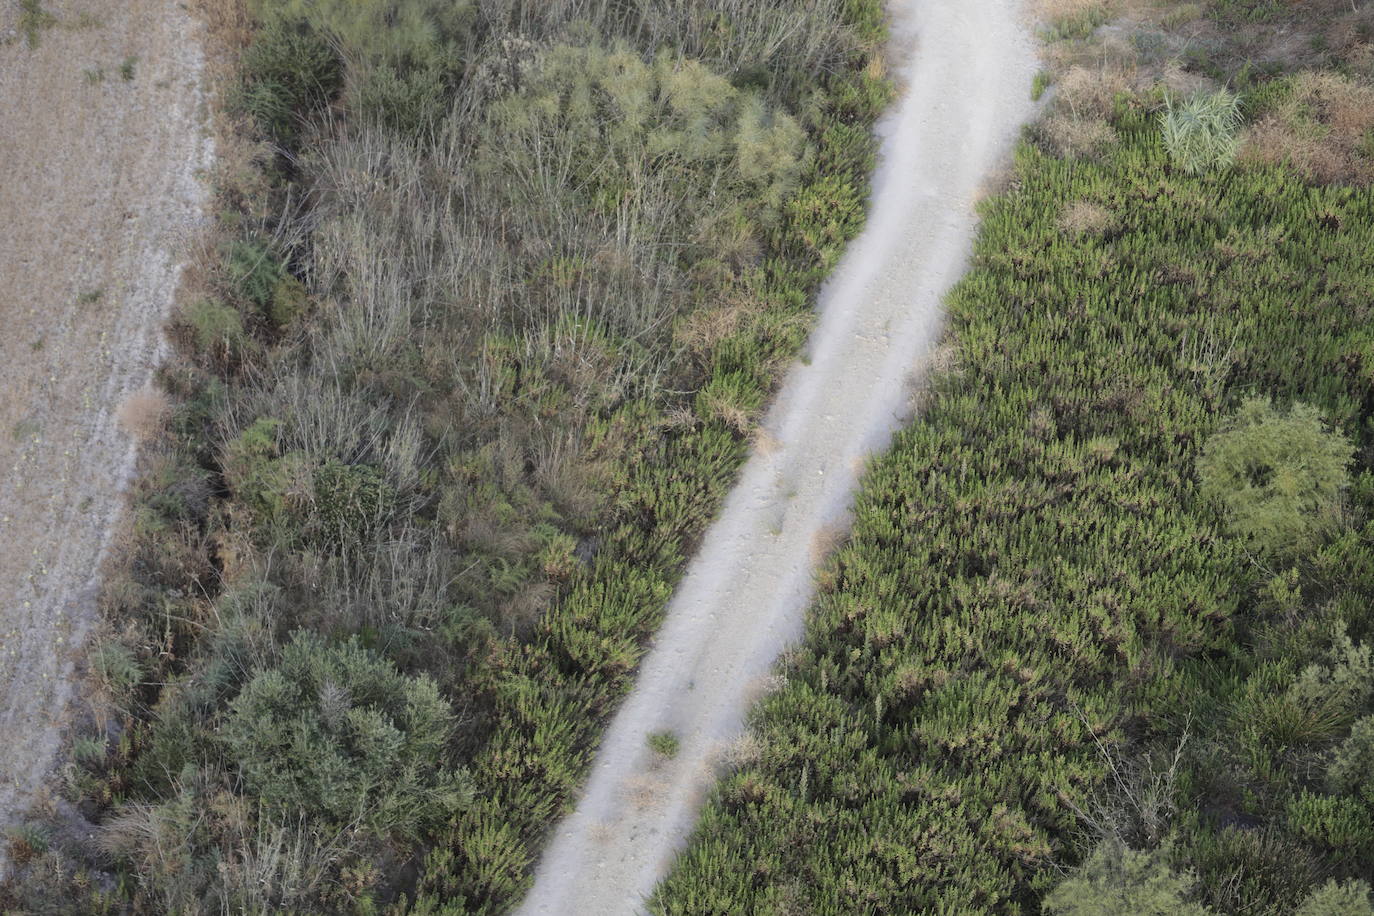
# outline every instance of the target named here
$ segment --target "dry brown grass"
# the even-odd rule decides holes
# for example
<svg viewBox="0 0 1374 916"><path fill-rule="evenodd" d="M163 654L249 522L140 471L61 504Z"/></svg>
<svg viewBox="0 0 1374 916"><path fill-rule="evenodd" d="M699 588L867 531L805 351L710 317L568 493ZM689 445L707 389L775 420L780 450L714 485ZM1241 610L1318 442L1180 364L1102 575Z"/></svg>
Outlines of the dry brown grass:
<svg viewBox="0 0 1374 916"><path fill-rule="evenodd" d="M1093 158L1101 155L1117 143L1118 138L1114 129L1104 120L1096 118L1088 119L1077 118L1067 111L1062 110L1046 118L1040 129L1041 135L1055 153L1063 158Z"/></svg>
<svg viewBox="0 0 1374 916"><path fill-rule="evenodd" d="M1364 3L1361 9L1336 17L1328 27L1324 37L1328 46L1348 65L1353 73L1362 74L1365 78L1374 79L1374 5Z"/></svg>
<svg viewBox="0 0 1374 916"><path fill-rule="evenodd" d="M162 431L171 409L169 397L160 389L150 385L133 392L117 409L116 416L122 428L140 442L152 440Z"/></svg>
<svg viewBox="0 0 1374 916"><path fill-rule="evenodd" d="M751 313L756 307L744 300L728 301L721 306L698 308L676 324L675 333L677 342L695 354L704 355L711 353L721 342L741 330Z"/></svg>
<svg viewBox="0 0 1374 916"><path fill-rule="evenodd" d="M1307 72L1297 76L1292 94L1249 131L1241 156L1246 161L1274 164L1287 163L1309 178L1324 183L1347 182L1367 185L1374 177L1374 88L1338 74Z"/></svg>
<svg viewBox="0 0 1374 916"><path fill-rule="evenodd" d="M208 29L212 40L224 49L236 52L247 46L253 36L253 19L244 0L195 0L190 6Z"/></svg>
<svg viewBox="0 0 1374 916"><path fill-rule="evenodd" d="M821 527L813 536L810 547L811 563L815 566L820 566L833 555L836 550L843 544L848 534L848 527L836 524L829 524Z"/></svg>
<svg viewBox="0 0 1374 916"><path fill-rule="evenodd" d="M1104 0L1037 0L1033 5L1033 14L1040 20L1051 23L1067 20L1099 11L1110 11L1113 6Z"/></svg>
<svg viewBox="0 0 1374 916"><path fill-rule="evenodd" d="M752 430L751 442L753 450L760 455L767 456L775 453L782 448L782 442L771 432L760 426Z"/></svg>
<svg viewBox="0 0 1374 916"><path fill-rule="evenodd" d="M722 751L719 757L720 763L728 769L739 769L754 764L761 759L764 748L764 743L754 732L750 731L743 734Z"/></svg>
<svg viewBox="0 0 1374 916"><path fill-rule="evenodd" d="M1105 118L1112 113L1115 96L1131 87L1131 79L1126 72L1112 68L1089 68L1082 66L1072 66L1058 81L1058 95L1061 102L1069 107L1076 119Z"/></svg>
<svg viewBox="0 0 1374 916"><path fill-rule="evenodd" d="M557 589L553 583L541 580L530 583L501 605L501 611L503 622L521 632L530 632L557 596Z"/></svg>
<svg viewBox="0 0 1374 916"><path fill-rule="evenodd" d="M1115 223L1115 217L1108 209L1099 204L1086 200L1078 200L1067 205L1060 216L1059 225L1065 232L1076 235L1087 234L1100 234L1109 230Z"/></svg>
<svg viewBox="0 0 1374 916"><path fill-rule="evenodd" d="M662 779L656 776L642 775L631 778L627 784L627 799L634 808L644 810L652 808L659 804L664 794L666 787Z"/></svg>

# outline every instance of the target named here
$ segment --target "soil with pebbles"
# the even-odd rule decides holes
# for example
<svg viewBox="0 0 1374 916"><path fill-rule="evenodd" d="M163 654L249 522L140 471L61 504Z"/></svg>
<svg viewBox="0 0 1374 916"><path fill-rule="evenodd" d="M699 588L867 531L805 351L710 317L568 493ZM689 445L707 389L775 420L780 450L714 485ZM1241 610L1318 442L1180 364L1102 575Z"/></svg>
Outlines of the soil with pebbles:
<svg viewBox="0 0 1374 916"><path fill-rule="evenodd" d="M0 0L0 398L0 734L0 829L52 797L66 728L79 708L83 650L97 623L98 572L120 516L136 459L136 443L118 418L147 386L167 347L162 332L180 283L181 265L205 217L213 143L208 126L202 27L183 4L170 0L42 0L43 19L29 32L18 0Z"/></svg>

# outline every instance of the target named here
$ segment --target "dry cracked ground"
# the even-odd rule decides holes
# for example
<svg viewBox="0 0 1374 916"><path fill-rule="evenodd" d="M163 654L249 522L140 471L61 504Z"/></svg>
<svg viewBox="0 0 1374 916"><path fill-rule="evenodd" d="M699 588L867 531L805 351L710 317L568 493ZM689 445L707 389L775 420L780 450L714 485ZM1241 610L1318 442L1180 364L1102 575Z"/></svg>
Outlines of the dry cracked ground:
<svg viewBox="0 0 1374 916"><path fill-rule="evenodd" d="M176 294L182 260L203 216L212 144L206 125L201 28L186 8L175 0L0 0L0 735L0 829L50 796L65 727L79 711L82 649L97 623L98 571L124 504L122 494L134 468L135 444L121 419L140 398L165 347L161 331Z"/></svg>

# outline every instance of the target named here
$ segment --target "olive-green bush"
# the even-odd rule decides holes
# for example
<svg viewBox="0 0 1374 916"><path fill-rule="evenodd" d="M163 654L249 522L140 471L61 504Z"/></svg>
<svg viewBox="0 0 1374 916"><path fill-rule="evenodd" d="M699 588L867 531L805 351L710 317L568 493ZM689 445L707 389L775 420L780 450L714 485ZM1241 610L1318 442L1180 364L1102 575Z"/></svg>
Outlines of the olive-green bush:
<svg viewBox="0 0 1374 916"><path fill-rule="evenodd" d="M301 630L283 649L279 664L255 674L231 705L222 734L247 788L266 805L285 814L320 819L337 826L360 824L380 834L416 834L425 824L454 814L466 800L464 782L444 766L445 751L453 728L453 713L432 679L402 675L391 662L350 641L332 647L315 635Z"/></svg>
<svg viewBox="0 0 1374 916"><path fill-rule="evenodd" d="M1076 874L1062 882L1044 900L1043 911L1051 916L1207 916L1209 909L1186 899L1195 884L1195 876L1173 872L1165 855L1142 851L1107 843L1099 847Z"/></svg>
<svg viewBox="0 0 1374 916"><path fill-rule="evenodd" d="M1313 537L1336 522L1340 496L1348 481L1348 468L1354 449L1342 433L1326 431L1319 410L1309 405L1295 404L1284 414L1263 399L1249 399L1211 436L1197 462L1202 493L1223 505L1229 529L1261 554L1291 554L1309 548Z"/></svg>

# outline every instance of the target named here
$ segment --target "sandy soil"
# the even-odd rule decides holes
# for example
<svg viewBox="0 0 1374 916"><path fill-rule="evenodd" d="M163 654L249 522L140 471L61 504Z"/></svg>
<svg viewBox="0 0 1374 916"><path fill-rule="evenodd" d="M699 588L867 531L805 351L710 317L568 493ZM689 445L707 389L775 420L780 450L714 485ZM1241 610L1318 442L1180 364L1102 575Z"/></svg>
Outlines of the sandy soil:
<svg viewBox="0 0 1374 916"><path fill-rule="evenodd" d="M679 588L633 692L610 724L577 810L556 828L521 913L616 914L636 912L683 844L715 776L719 754L743 731L743 717L782 649L799 637L813 586L815 549L844 522L864 456L883 448L909 409L913 381L919 380L942 329L942 297L963 272L976 228L973 206L983 184L1002 165L1032 107L1028 97L1037 57L1018 0L893 0L894 49L905 93L879 127L883 142L869 222L822 293L809 364L793 368L765 424L771 448L755 452ZM681 749L671 761L657 760L646 744L647 734L669 730L680 737Z"/></svg>
<svg viewBox="0 0 1374 916"><path fill-rule="evenodd" d="M37 33L32 47L22 31L17 0L0 0L0 249L0 734L0 828L12 823L44 795L61 747L63 726L71 717L81 649L97 620L97 575L135 462L134 444L115 418L121 403L147 383L166 346L160 331L172 304L187 243L196 237L208 195L203 177L214 151L206 126L201 29L183 5L170 0L44 0L42 5L55 19Z"/></svg>

